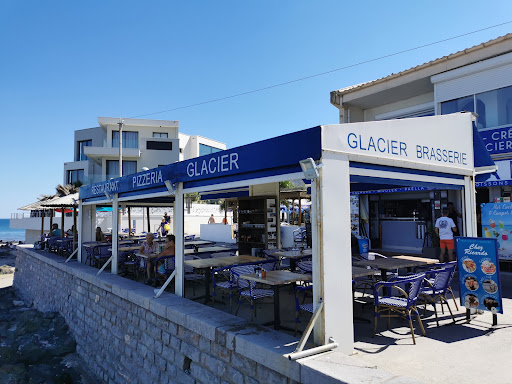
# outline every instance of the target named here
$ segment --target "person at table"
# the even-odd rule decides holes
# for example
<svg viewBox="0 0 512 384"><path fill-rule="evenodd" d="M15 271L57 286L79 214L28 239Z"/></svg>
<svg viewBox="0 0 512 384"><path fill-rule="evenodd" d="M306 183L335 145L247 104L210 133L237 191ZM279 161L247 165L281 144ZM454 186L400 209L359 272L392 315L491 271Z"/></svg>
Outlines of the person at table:
<svg viewBox="0 0 512 384"><path fill-rule="evenodd" d="M58 224L54 223L53 225L52 223L52 227L50 235L52 237L61 237L62 233L61 234L61 229L58 228Z"/></svg>
<svg viewBox="0 0 512 384"><path fill-rule="evenodd" d="M208 224L212 224L216 222L215 221L213 214L212 213L208 221Z"/></svg>
<svg viewBox="0 0 512 384"><path fill-rule="evenodd" d="M156 243L154 241L154 237L153 233L147 233L146 239L143 243L139 249L139 253L146 255L148 257L146 265L147 277L145 284L149 285L153 285L154 261L157 257L156 253L157 249Z"/></svg>
<svg viewBox="0 0 512 384"><path fill-rule="evenodd" d="M157 255L157 259L158 258L165 256L175 256L175 236L171 234L166 236L165 246L163 250ZM157 264L158 274L155 278L155 285L158 285L159 283L163 283L163 281L159 282L158 279L160 277L164 277L165 275L165 260L160 262Z"/></svg>
<svg viewBox="0 0 512 384"><path fill-rule="evenodd" d="M105 235L102 231L101 227L98 226L96 229L96 241L99 242L105 242L107 241Z"/></svg>
<svg viewBox="0 0 512 384"><path fill-rule="evenodd" d="M449 216L449 208L445 207L442 211L442 217L437 219L435 225L435 229L436 233L440 239L440 249L441 247L440 258L442 263L445 259L445 255L446 249L448 254L448 261L453 261L454 259L453 255L454 245L454 238L453 234L457 231L457 227L453 221Z"/></svg>
<svg viewBox="0 0 512 384"><path fill-rule="evenodd" d="M72 225L72 227L66 231L66 237L73 237L74 227L74 225Z"/></svg>

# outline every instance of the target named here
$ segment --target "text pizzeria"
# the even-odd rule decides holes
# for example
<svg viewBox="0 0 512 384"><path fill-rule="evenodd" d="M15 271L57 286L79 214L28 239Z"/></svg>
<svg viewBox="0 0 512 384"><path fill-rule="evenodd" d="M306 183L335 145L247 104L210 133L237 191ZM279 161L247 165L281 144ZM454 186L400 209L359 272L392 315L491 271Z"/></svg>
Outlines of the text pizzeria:
<svg viewBox="0 0 512 384"><path fill-rule="evenodd" d="M157 183L163 183L162 171L150 171L152 172L148 172L141 174L140 174L133 176L132 181L132 187L138 187L156 184Z"/></svg>

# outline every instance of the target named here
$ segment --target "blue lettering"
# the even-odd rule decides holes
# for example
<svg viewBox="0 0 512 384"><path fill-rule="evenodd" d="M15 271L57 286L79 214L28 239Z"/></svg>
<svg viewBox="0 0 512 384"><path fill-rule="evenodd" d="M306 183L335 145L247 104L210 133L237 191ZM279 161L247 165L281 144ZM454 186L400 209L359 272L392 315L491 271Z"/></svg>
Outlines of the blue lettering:
<svg viewBox="0 0 512 384"><path fill-rule="evenodd" d="M383 138L379 138L377 141L378 148L381 153L384 152L385 152L385 146L382 150L380 144L382 141L385 145L385 140Z"/></svg>
<svg viewBox="0 0 512 384"><path fill-rule="evenodd" d="M373 137L370 137L369 143L368 145L368 149L369 151L370 147L373 147L373 150L376 151L376 147L374 142Z"/></svg>
<svg viewBox="0 0 512 384"><path fill-rule="evenodd" d="M356 138L357 136L353 133L349 133L348 137L347 138L348 143L349 147L353 148L353 149L357 148L357 143ZM353 137L352 142L351 140L351 136Z"/></svg>
<svg viewBox="0 0 512 384"><path fill-rule="evenodd" d="M407 155L406 150L407 146L406 143L402 142L400 142L400 155L402 155L402 150L405 155L406 157Z"/></svg>
<svg viewBox="0 0 512 384"><path fill-rule="evenodd" d="M422 158L422 150L421 146L417 145L416 144L417 158L420 159Z"/></svg>

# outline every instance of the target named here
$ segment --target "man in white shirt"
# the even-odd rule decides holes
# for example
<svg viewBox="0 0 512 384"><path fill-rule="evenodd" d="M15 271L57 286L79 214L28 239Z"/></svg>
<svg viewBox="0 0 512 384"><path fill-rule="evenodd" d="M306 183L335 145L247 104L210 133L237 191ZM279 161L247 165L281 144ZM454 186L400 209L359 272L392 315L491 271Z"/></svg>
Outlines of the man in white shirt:
<svg viewBox="0 0 512 384"><path fill-rule="evenodd" d="M457 231L457 228L454 222L448 215L450 211L446 206L442 211L443 216L437 219L435 225L435 230L437 234L440 239L440 246L441 250L440 257L442 263L445 259L445 248L448 252L448 261L453 261L454 240L453 233Z"/></svg>

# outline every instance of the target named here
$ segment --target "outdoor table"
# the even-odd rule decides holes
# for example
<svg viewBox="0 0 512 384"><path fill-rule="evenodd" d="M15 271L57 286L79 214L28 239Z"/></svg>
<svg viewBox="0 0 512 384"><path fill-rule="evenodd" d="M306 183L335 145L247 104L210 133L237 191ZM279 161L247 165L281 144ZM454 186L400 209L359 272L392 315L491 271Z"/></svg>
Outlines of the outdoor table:
<svg viewBox="0 0 512 384"><path fill-rule="evenodd" d="M278 330L281 328L286 329L280 325L280 314L279 291L279 287L288 284L295 283L299 281L311 281L312 277L308 275L279 270L274 270L272 271L266 271L266 278L260 277L255 273L242 275L238 278L257 282L272 286L274 293L274 329ZM290 329L288 330L292 331L294 330Z"/></svg>
<svg viewBox="0 0 512 384"><path fill-rule="evenodd" d="M194 249L185 249L184 252L185 255L197 254L206 253L214 253L226 251L227 252L232 251L236 248L230 248L217 246L213 246L211 247L205 247Z"/></svg>
<svg viewBox="0 0 512 384"><path fill-rule="evenodd" d="M192 246L194 247L204 245L211 245L215 244L215 242L206 240L190 240L188 241L184 241L184 245L187 246Z"/></svg>
<svg viewBox="0 0 512 384"><path fill-rule="evenodd" d="M312 256L312 249L306 249L302 251L298 250L283 251L275 252L274 255L278 256L281 258L289 258L290 260L290 268L292 272L295 270L296 266L296 260L299 259L310 256Z"/></svg>
<svg viewBox="0 0 512 384"><path fill-rule="evenodd" d="M139 245L125 245L118 247L118 252L126 252L135 251L139 250L141 246ZM111 248L110 246L109 251L112 251L112 247Z"/></svg>
<svg viewBox="0 0 512 384"><path fill-rule="evenodd" d="M407 258L395 257L381 258L377 258L374 260L366 260L354 261L352 265L359 267L367 267L376 268L380 269L382 281L387 281L387 272L390 270L405 268L409 271L414 267L420 266L428 264L428 262L421 260L422 258L414 258L414 260L411 260L412 256L404 256ZM383 291L386 295L387 290ZM433 259L427 259L430 260L435 260Z"/></svg>
<svg viewBox="0 0 512 384"><path fill-rule="evenodd" d="M192 267L196 269L209 269L205 275L205 303L207 303L210 297L209 287L210 285L211 269L213 268L228 267L236 265L240 265L261 262L265 261L266 259L260 257L245 255L238 256L231 256L215 258L211 258L190 260L185 260L184 263L186 265Z"/></svg>
<svg viewBox="0 0 512 384"><path fill-rule="evenodd" d="M359 277L372 276L375 274L375 270L366 268L353 266L352 269L352 279L358 278Z"/></svg>

